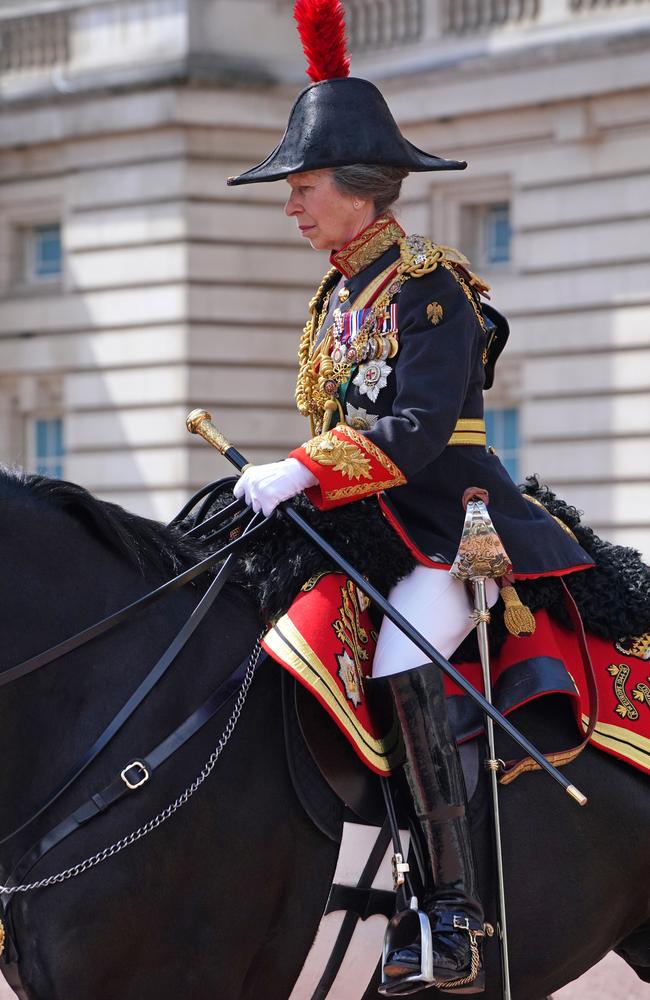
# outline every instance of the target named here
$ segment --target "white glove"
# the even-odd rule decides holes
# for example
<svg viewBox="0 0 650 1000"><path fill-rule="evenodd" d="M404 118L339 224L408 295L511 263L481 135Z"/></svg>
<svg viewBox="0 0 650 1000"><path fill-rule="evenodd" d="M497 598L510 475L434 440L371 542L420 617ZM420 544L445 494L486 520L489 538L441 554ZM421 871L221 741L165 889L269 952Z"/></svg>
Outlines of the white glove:
<svg viewBox="0 0 650 1000"><path fill-rule="evenodd" d="M294 496L310 486L316 485L318 481L311 471L295 458L288 458L282 461L258 466L252 466L244 472L235 485L233 493L237 499L245 498L246 502L256 513L261 509L265 516L269 516L279 503Z"/></svg>

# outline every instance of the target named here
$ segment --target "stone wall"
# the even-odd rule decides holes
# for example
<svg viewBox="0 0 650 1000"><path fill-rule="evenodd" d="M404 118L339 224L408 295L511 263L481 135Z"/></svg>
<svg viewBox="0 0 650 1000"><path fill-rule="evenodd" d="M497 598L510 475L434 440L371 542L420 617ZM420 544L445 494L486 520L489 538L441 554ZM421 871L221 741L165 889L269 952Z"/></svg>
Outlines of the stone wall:
<svg viewBox="0 0 650 1000"><path fill-rule="evenodd" d="M65 475L135 510L163 518L175 512L191 488L228 470L224 462L184 431L184 415L195 405L207 406L239 448L256 461L281 457L307 430L294 410L295 352L311 292L328 262L300 242L293 223L283 217L284 184L227 189L224 178L262 158L278 140L302 76L301 60L285 1L158 0L125 8L123 0L80 0L46 5L58 33L48 49L42 25L19 37L14 24L28 16L46 17L38 3L0 8L1 39L32 38L30 56L5 43L0 76L0 357L1 459L29 462L25 421L36 413L62 413L66 425ZM525 5L460 4L401 2L398 19L387 23L378 0L374 5L350 3L355 74L378 80L408 137L423 148L470 161L464 174L410 176L400 214L406 226L472 253L471 213L488 202L510 201L514 231L512 261L485 274L494 287L493 300L511 319L512 337L488 403L520 408L523 471L535 471L584 509L589 520L610 537L650 549L649 390L650 68L647 56L650 4L584 5L554 0ZM28 286L16 281L16 234L27 226L59 218L63 224L64 272L60 281Z"/></svg>

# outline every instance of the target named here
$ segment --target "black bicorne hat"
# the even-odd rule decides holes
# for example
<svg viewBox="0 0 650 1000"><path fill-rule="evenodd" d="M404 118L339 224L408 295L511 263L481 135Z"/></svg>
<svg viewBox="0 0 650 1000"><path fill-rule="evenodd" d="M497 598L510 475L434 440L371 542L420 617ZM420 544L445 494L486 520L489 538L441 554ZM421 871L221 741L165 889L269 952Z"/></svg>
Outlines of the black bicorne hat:
<svg viewBox="0 0 650 1000"><path fill-rule="evenodd" d="M423 171L465 169L465 161L447 160L420 150L402 135L381 92L371 82L357 78L344 77L321 81L308 86L298 97L291 111L287 128L281 142L265 160L236 177L228 178L228 185L234 185L273 181L285 178L290 174L353 164L368 164L402 167L410 171Z"/></svg>
<svg viewBox="0 0 650 1000"><path fill-rule="evenodd" d="M344 12L340 0L296 0L294 13L308 64L307 72L314 82L299 95L291 111L287 128L281 142L265 160L236 177L227 178L229 186L279 180L290 174L359 163L400 167L413 171L464 169L467 164L463 161L447 160L420 150L403 137L379 89L367 80L349 77L349 60L346 49Z"/></svg>

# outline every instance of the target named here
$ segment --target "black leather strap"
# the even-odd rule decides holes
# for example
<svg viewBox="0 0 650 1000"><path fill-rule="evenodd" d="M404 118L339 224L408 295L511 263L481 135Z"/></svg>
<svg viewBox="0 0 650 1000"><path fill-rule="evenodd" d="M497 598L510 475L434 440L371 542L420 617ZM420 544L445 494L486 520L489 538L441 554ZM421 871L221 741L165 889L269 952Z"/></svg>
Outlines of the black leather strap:
<svg viewBox="0 0 650 1000"><path fill-rule="evenodd" d="M373 915L382 915L389 919L395 914L396 900L395 893L389 890L371 889L363 889L358 886L350 886L334 883L331 888L326 909L326 913L345 910L356 914L362 921Z"/></svg>
<svg viewBox="0 0 650 1000"><path fill-rule="evenodd" d="M235 553L231 553L186 622L162 655L131 696L93 744L65 777L59 785L28 819L0 840L0 845L4 844L24 830L53 804L89 766L120 730L163 676L202 621L235 568L237 557ZM256 530L256 524L260 516L256 514L250 523L250 530L240 537L242 542L250 538Z"/></svg>
<svg viewBox="0 0 650 1000"><path fill-rule="evenodd" d="M234 671L183 723L144 757L131 759L116 778L100 791L94 793L78 808L58 824L26 852L14 869L7 884L19 884L31 870L49 851L82 826L105 811L126 796L146 786L157 769L190 739L236 694L242 683L248 667L248 656Z"/></svg>
<svg viewBox="0 0 650 1000"><path fill-rule="evenodd" d="M310 1000L325 1000L337 976L352 939L359 917L357 911L349 911L345 915L329 959L319 982ZM378 833L377 838L357 884L356 888L361 890L370 889L378 871L391 839L388 820L386 820ZM325 912L329 912L329 905Z"/></svg>

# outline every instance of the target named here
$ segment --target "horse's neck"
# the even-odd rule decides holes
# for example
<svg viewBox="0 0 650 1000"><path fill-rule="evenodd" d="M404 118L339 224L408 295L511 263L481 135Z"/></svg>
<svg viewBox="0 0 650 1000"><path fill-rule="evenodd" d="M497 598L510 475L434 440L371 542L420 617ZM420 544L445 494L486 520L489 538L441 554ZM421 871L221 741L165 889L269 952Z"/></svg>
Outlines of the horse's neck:
<svg viewBox="0 0 650 1000"><path fill-rule="evenodd" d="M189 616L197 600L196 592L185 590L165 598L145 614L21 680L0 689L0 802L2 806L0 837L33 812L85 753L140 683ZM57 510L39 522L14 530L6 564L15 567L15 572L1 583L0 601L4 609L2 669L6 669L86 627L146 593L154 584ZM79 784L62 800L62 807L83 801L83 791L100 789L126 756L143 756L182 720L212 687L216 672L228 672L251 646L256 629L249 610L242 622L244 637L230 636L224 618L234 630L231 600L224 598L165 678Z"/></svg>

